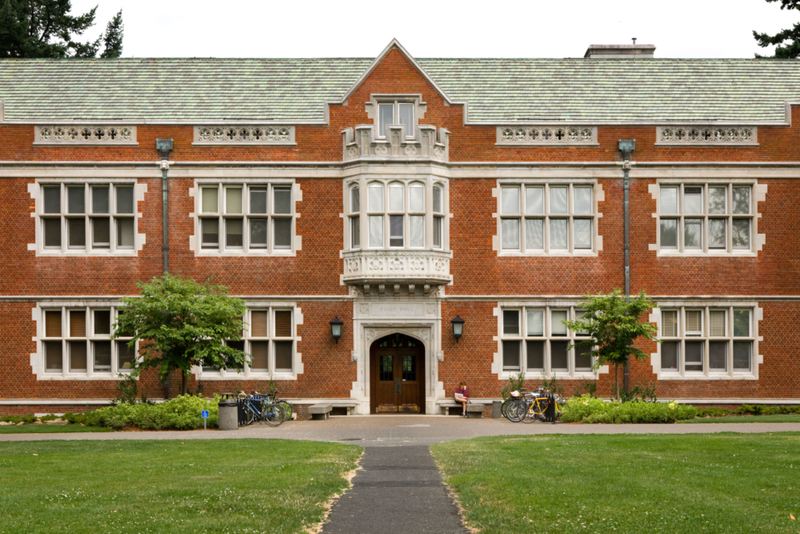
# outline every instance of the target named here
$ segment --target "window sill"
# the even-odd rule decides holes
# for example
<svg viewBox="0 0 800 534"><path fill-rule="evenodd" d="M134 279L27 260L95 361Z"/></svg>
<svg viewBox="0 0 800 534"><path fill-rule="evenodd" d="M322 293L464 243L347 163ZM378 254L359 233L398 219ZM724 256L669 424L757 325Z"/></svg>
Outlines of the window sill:
<svg viewBox="0 0 800 534"><path fill-rule="evenodd" d="M194 372L195 379L199 381L220 381L243 380L257 380L261 381L276 380L297 380L297 375L292 372L269 372L265 371L261 372L249 371L238 373L234 371L215 371L207 372Z"/></svg>
<svg viewBox="0 0 800 534"><path fill-rule="evenodd" d="M749 250L745 251L735 251L731 252L727 251L684 251L684 252L668 250L657 250L657 257L709 257L728 258L735 257L756 258L758 254Z"/></svg>
<svg viewBox="0 0 800 534"><path fill-rule="evenodd" d="M130 371L119 371L123 376L117 376L111 373L98 373L90 375L86 374L71 373L67 374L47 373L48 372L42 373L37 376L37 380L42 381L61 381L74 380L103 381L120 381L125 380L130 373ZM139 380L137 376L135 380Z"/></svg>
<svg viewBox="0 0 800 534"><path fill-rule="evenodd" d="M554 376L559 379L570 380L592 380L596 379L598 374L607 373L607 366L602 366L597 372L589 371L584 372L580 371L570 374L565 371L555 371L548 374L544 374L538 370L529 370L525 371L526 378L531 377L530 379L538 379L543 377L548 379ZM505 371L505 370L498 374L498 378L501 380L510 380L513 375L514 379L521 371Z"/></svg>
<svg viewBox="0 0 800 534"><path fill-rule="evenodd" d="M663 372L658 373L657 379L661 381L664 380L683 380L694 381L701 380L705 381L724 380L758 380L758 377L751 373L745 374L688 374L680 375L682 374Z"/></svg>
<svg viewBox="0 0 800 534"><path fill-rule="evenodd" d="M553 251L549 252L539 251L531 251L521 252L517 251L501 250L496 254L500 257L597 257L599 252L591 250L568 252L570 251Z"/></svg>
<svg viewBox="0 0 800 534"><path fill-rule="evenodd" d="M120 250L116 251L102 250L92 250L88 251L84 250L59 250L37 249L37 256L48 257L138 257L138 251L133 249L129 250Z"/></svg>
<svg viewBox="0 0 800 534"><path fill-rule="evenodd" d="M292 257L296 256L296 250L274 250L271 252L263 250L252 250L248 251L238 250L224 250L203 249L194 252L197 257Z"/></svg>

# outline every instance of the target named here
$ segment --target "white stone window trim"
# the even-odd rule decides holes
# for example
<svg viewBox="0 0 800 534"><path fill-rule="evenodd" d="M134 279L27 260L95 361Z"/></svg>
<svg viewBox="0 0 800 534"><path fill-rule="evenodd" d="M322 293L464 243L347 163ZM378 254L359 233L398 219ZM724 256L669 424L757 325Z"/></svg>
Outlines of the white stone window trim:
<svg viewBox="0 0 800 534"><path fill-rule="evenodd" d="M509 126L497 126L496 131L496 146L592 146L599 146L597 139L597 126L517 126L511 125Z"/></svg>
<svg viewBox="0 0 800 534"><path fill-rule="evenodd" d="M270 124L252 125L209 125L193 126L193 146L296 146L294 126Z"/></svg>
<svg viewBox="0 0 800 534"><path fill-rule="evenodd" d="M758 234L758 222L762 217L758 204L766 200L768 185L752 179L722 179L718 180L700 179L658 179L656 183L648 186L651 197L656 201L656 212L651 215L655 221L655 232L656 242L649 244L649 250L657 252L658 257L756 257L766 243L766 234ZM751 214L734 214L730 212L718 215L708 213L708 187L728 186L728 204L726 209L730 210L730 193L734 186L751 186ZM679 186L679 214L663 214L665 219L679 219L678 238L678 248L661 248L661 188L665 186ZM716 249L708 247L708 219L723 218L728 220L726 239L729 245L724 249ZM731 222L734 218L738 219L745 218L750 219L750 249L736 249L731 247ZM683 247L684 219L703 219L702 249L687 249ZM703 186L703 214L684 214L683 190L687 186Z"/></svg>
<svg viewBox="0 0 800 534"><path fill-rule="evenodd" d="M139 203L144 201L144 197L147 190L147 184L139 182L133 179L114 179L88 178L86 179L38 179L34 182L28 184L28 192L34 203L34 211L30 216L35 219L35 243L28 243L28 250L36 252L36 256L76 257L94 256L99 257L136 257L146 243L146 234L138 233L139 221L143 216L138 207ZM116 248L112 245L107 248L92 248L91 243L91 224L86 224L86 246L82 249L70 248L67 243L68 238L65 229L65 220L69 215L64 208L60 214L44 214L44 208L43 187L60 185L62 193L61 202L63 207L68 200L65 194L66 186L83 185L88 190L94 185L133 186L134 213L130 214L121 214L127 218L132 217L134 222L134 244L132 248ZM62 236L60 249L45 247L42 216L54 218L60 216L62 220ZM115 214L97 214L101 217L109 217L113 219ZM91 196L87 192L86 201L88 207L91 201ZM84 213L87 219L91 218L91 213Z"/></svg>
<svg viewBox="0 0 800 534"><path fill-rule="evenodd" d="M210 371L199 366L193 366L191 370L197 380L210 381L255 380L263 381L274 380L284 380L295 381L305 371L301 353L298 349L298 343L303 340L297 333L297 327L303 324L304 318L301 309L296 302L248 300L245 318L245 334L242 339L245 343L245 352L249 354L251 341L265 341L269 343L268 355L269 359L268 369L264 371L251 369L247 363L241 371L227 369ZM274 370L275 353L274 346L275 341L292 341L292 372ZM278 337L274 335L274 311L292 311L292 337ZM251 336L251 315L253 311L268 311L268 337L256 337Z"/></svg>
<svg viewBox="0 0 800 534"><path fill-rule="evenodd" d="M662 343L657 343L657 352L649 354L652 368L658 380L758 380L760 366L763 362L763 355L759 354L759 343L763 341L763 336L759 336L759 325L763 318L763 308L750 301L699 302L687 301L658 301L660 308L653 309L648 320L658 326L658 340L680 341L683 348L685 341L704 341L703 371L685 371L684 365L680 365L677 371L661 369L662 351ZM729 340L728 371L711 371L709 363L710 354L707 348L710 340ZM733 356L731 343L736 340L750 341L752 345L751 350L751 370L747 372L737 372L733 369L732 360ZM751 311L750 316L751 333L749 337L734 337L732 330L732 312L736 309L747 309ZM709 311L726 310L727 327L726 336L718 338L711 338L708 325ZM687 336L685 332L684 319L686 310L703 310L703 332L697 336ZM679 310L679 337L663 338L663 333L662 310ZM682 349L679 356L684 363L685 354Z"/></svg>
<svg viewBox="0 0 800 534"><path fill-rule="evenodd" d="M380 112L379 108L381 104L394 104L394 117L399 126L399 104L412 104L414 108L413 124L410 131L405 130L405 139L415 139L417 128L424 117L427 105L422 100L422 94L370 94L370 100L364 105L369 119L373 120L374 128L374 135L375 139L387 139L385 133L380 131Z"/></svg>
<svg viewBox="0 0 800 534"><path fill-rule="evenodd" d="M493 309L493 314L497 319L497 334L493 339L497 344L497 352L493 354L492 371L499 380L507 380L521 371L525 372L526 379L531 380L556 377L571 380L594 380L601 374L606 374L610 371L608 365L602 365L596 370L575 370L575 348L569 349L568 356L568 370L552 370L551 364L550 341L564 341L571 345L580 340L589 338L577 334L568 328L566 336L552 336L552 311L567 311L567 317L571 320L575 319L576 313L582 310L576 301L540 301L518 302L510 301L508 302L498 302L498 306ZM546 350L544 357L544 369L527 369L527 341L544 341ZM520 341L520 370L505 370L503 363L503 341ZM544 336L527 336L527 311L535 309L544 311ZM504 334L503 311L514 310L519 311L519 335Z"/></svg>
<svg viewBox="0 0 800 534"><path fill-rule="evenodd" d="M295 257L297 252L302 249L302 237L296 232L296 221L302 216L297 210L297 203L302 201L302 189L294 179L240 179L230 180L196 179L193 186L189 190L189 196L194 200L194 212L188 214L194 224L194 233L189 238L189 246L196 256L209 257ZM224 207L226 187L243 186L243 213L230 215L243 218L243 245L241 249L223 247L224 237L224 211L216 211L219 221L219 249L202 248L201 220L204 216L202 209L202 188L218 186L218 208ZM268 213L258 218L269 218L267 248L247 248L247 227L249 196L245 194L250 187L268 187ZM274 201L273 187L289 187L291 192L291 214L278 214L279 218L291 219L290 249L274 248L273 216L272 207Z"/></svg>
<svg viewBox="0 0 800 534"><path fill-rule="evenodd" d="M91 348L91 341L110 341L110 334L102 335L94 335L94 310L109 310L111 314L111 327L116 322L121 301L76 300L55 302L41 301L31 310L36 329L36 336L32 338L36 345L36 352L30 354L30 362L32 373L38 381L97 380L123 380L131 373L131 369L118 369L117 343L125 343L130 341L130 337L111 341L111 371L96 372L92 371L93 352L87 347L87 371L81 373L69 372L69 351L66 346L70 339L84 339ZM62 368L60 372L46 371L45 341L55 341L62 339ZM72 338L68 335L69 331L68 315L69 311L85 311L87 319L86 324L90 334L83 338ZM60 311L62 336L58 338L46 338L45 333L45 311ZM134 351L138 356L139 346L137 341Z"/></svg>
<svg viewBox="0 0 800 534"><path fill-rule="evenodd" d="M664 126L656 127L656 141L655 146L691 146L695 147L734 146L759 146L758 139L758 129L754 126L703 126L689 125L687 126Z"/></svg>
<svg viewBox="0 0 800 534"><path fill-rule="evenodd" d="M541 179L514 180L498 179L496 188L492 188L492 196L496 198L496 212L491 215L496 221L496 233L493 237L492 247L499 257L555 257L559 256L582 257L596 257L603 248L603 237L599 233L599 222L603 215L599 210L599 203L605 200L604 188L596 180L584 179L561 180ZM549 249L546 244L544 250L526 249L523 227L526 219L544 219L544 243L550 243L550 219L568 219L568 249ZM525 214L524 187L544 187L544 214ZM591 219L591 233L592 247L587 249L574 248L574 219ZM519 219L519 249L504 249L502 245L502 219ZM573 209L574 199L574 187L587 186L592 187L592 214L575 214ZM550 197L549 192L550 187L564 187L568 187L568 214L549 214ZM502 187L520 187L520 209L518 214L504 214L502 203Z"/></svg>
<svg viewBox="0 0 800 534"><path fill-rule="evenodd" d="M343 251L449 251L449 188L447 180L430 176L413 176L411 177L361 177L343 181L343 211L340 215L344 222L343 226L344 234ZM425 216L424 234L425 246L410 246L410 216ZM383 246L369 246L369 216L383 216ZM390 246L390 215L403 215L403 246ZM402 184L404 188L404 208L401 212L389 210L389 188L390 184ZM409 202L410 192L409 187L416 184L422 185L424 189L424 211L411 211ZM383 210L370 210L369 201L369 184L380 184L383 188ZM351 220L358 216L360 237L358 247L352 247ZM355 186L359 188L359 212L353 211L351 204L351 192ZM439 219L441 226L441 246L434 246L435 219ZM441 188L441 211L434 211L434 188Z"/></svg>
<svg viewBox="0 0 800 534"><path fill-rule="evenodd" d="M138 146L136 126L126 125L92 125L57 124L53 125L34 126L34 146Z"/></svg>

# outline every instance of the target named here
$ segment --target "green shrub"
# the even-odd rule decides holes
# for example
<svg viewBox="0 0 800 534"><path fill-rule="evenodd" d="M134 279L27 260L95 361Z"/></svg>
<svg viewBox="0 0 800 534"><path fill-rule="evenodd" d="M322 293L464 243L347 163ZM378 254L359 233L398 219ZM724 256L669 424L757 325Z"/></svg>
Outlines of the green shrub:
<svg viewBox="0 0 800 534"><path fill-rule="evenodd" d="M60 417L53 414L49 414L49 415L42 416L38 419L42 422L46 422L60 419Z"/></svg>
<svg viewBox="0 0 800 534"><path fill-rule="evenodd" d="M736 409L731 413L742 415L760 415L784 413L792 413L790 412L782 412L781 407L777 407L762 405L752 405L744 404Z"/></svg>
<svg viewBox="0 0 800 534"><path fill-rule="evenodd" d="M31 424L36 422L38 418L34 415L32 414L22 415L21 418L22 422L26 424Z"/></svg>
<svg viewBox="0 0 800 534"><path fill-rule="evenodd" d="M524 389L525 373L521 372L516 375L509 375L509 383L501 389L501 395L504 401L509 398L512 391L518 391Z"/></svg>
<svg viewBox="0 0 800 534"><path fill-rule="evenodd" d="M67 412L61 417L64 419L70 424L83 424L85 421L85 414L81 413L76 414L71 412Z"/></svg>
<svg viewBox="0 0 800 534"><path fill-rule="evenodd" d="M585 395L579 397L575 397L567 401L562 417L564 422L605 423L623 424L628 423L673 423L679 420L695 418L698 410L692 406L680 405L675 401L669 403L635 402L620 403L614 402L607 403L602 400Z"/></svg>
<svg viewBox="0 0 800 534"><path fill-rule="evenodd" d="M730 415L731 411L725 408L714 407L710 407L701 411L698 415L698 417L718 417Z"/></svg>
<svg viewBox="0 0 800 534"><path fill-rule="evenodd" d="M4 416L0 417L0 422L8 422L16 424L18 424L22 422L22 418L19 416L7 415L9 416Z"/></svg>
<svg viewBox="0 0 800 534"><path fill-rule="evenodd" d="M187 430L203 427L202 410L209 410L208 427L215 428L219 426L218 395L211 399L206 399L201 396L183 395L160 404L130 404L124 403L88 412L85 417L85 424L89 426L108 427L115 429L121 429L127 427L135 427L147 430L162 430L166 429Z"/></svg>

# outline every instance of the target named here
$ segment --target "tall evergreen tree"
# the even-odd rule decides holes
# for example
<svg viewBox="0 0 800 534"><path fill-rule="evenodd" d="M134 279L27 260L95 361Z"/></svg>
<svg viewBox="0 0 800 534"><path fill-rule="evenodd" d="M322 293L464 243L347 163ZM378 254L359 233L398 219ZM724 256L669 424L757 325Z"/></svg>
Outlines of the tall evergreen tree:
<svg viewBox="0 0 800 534"><path fill-rule="evenodd" d="M81 15L76 16L70 15L72 0L0 0L0 58L85 58L96 57L103 44L103 50L99 57L108 58L120 57L122 50L123 27L121 10L108 24L105 33L95 41L83 42L77 40L84 32L95 24L96 7Z"/></svg>
<svg viewBox="0 0 800 534"><path fill-rule="evenodd" d="M777 45L774 56L761 56L756 54L757 58L767 57L784 58L796 58L800 57L800 23L796 23L793 28L780 31L774 35L753 31L753 35L760 47L764 48L771 45ZM777 2L781 2L781 9L792 10L800 10L800 0L765 0L770 3Z"/></svg>

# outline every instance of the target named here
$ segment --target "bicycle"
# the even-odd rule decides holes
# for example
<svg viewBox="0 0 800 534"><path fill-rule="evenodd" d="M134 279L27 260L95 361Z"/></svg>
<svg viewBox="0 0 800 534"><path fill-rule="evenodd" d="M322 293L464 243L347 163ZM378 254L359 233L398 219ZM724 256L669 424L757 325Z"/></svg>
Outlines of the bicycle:
<svg viewBox="0 0 800 534"><path fill-rule="evenodd" d="M284 422L286 418L286 413L283 407L279 404L272 402L269 396L263 396L257 392L253 392L253 394L246 396L243 403L244 415L244 424L250 425L256 422L265 422L271 426L278 426Z"/></svg>
<svg viewBox="0 0 800 534"><path fill-rule="evenodd" d="M282 406L286 414L286 419L291 420L294 412L293 405L286 400L278 398L278 391L275 391L267 395L270 397L272 403Z"/></svg>
<svg viewBox="0 0 800 534"><path fill-rule="evenodd" d="M548 420L547 411L550 406L552 397L553 408L555 412L554 420L559 420L561 411L558 405L558 397L555 395L549 396L544 388L534 392L514 392L518 394L513 401L508 405L506 412L506 417L512 422L520 422L531 423L537 420L544 422Z"/></svg>

